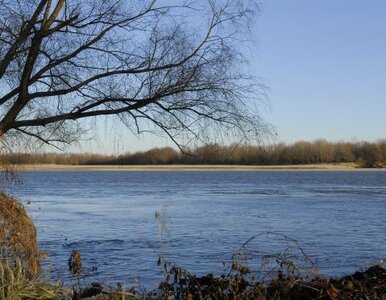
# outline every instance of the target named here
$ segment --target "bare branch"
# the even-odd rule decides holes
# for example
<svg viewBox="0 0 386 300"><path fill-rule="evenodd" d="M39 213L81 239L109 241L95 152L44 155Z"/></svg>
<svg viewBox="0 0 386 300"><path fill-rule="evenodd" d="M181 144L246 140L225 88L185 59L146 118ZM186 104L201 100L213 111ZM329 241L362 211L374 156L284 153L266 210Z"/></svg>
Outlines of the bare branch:
<svg viewBox="0 0 386 300"><path fill-rule="evenodd" d="M223 130L224 134L232 133L239 138L258 138L271 130L258 114L257 104L265 98L265 87L245 72L245 60L240 47L243 31L249 26L250 0L202 1L192 0L173 5L164 5L158 0L140 1L99 0L85 1L43 0L32 3L26 0L18 0L18 5L9 2L0 18L0 135L6 135L14 130L41 140L57 143L65 141L58 134L71 140L70 135L64 133L72 127L81 128L82 119L114 114L137 133L148 131L151 123L178 145L182 136L200 140L205 134L214 136Z"/></svg>

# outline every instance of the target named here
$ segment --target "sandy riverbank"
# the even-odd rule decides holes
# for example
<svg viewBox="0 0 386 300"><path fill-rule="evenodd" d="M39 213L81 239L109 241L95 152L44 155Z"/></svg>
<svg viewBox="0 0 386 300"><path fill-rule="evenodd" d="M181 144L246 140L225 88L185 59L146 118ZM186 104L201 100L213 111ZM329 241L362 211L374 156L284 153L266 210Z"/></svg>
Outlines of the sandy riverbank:
<svg viewBox="0 0 386 300"><path fill-rule="evenodd" d="M371 170L386 171L386 169L366 169L356 168L356 165L352 163L346 163L344 164L324 164L302 165L272 165L268 166L256 165L179 165L66 165L44 164L18 165L17 164L16 169L22 171L161 171L159 170L166 171L284 171L288 170L311 171L360 171L358 170L365 171Z"/></svg>

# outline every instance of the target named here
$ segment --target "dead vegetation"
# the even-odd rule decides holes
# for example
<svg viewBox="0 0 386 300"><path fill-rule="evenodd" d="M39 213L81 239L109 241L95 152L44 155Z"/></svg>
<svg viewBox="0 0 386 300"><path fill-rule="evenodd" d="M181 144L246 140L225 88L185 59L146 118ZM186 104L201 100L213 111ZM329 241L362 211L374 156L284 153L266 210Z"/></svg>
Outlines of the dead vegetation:
<svg viewBox="0 0 386 300"><path fill-rule="evenodd" d="M49 282L48 280L42 280L38 278L31 279L24 268L20 259L15 259L14 264L11 264L8 260L2 259L0 262L0 300L37 300L60 299L71 299L72 295L72 290L64 288L61 284Z"/></svg>
<svg viewBox="0 0 386 300"><path fill-rule="evenodd" d="M163 282L160 286L161 291L156 298L163 299L262 299L323 299L327 300L348 299L386 299L386 270L380 266L374 266L363 272L357 272L352 275L339 278L334 278L330 279L322 277L317 277L310 279L305 279L301 277L284 276L282 271L277 272L276 277L268 281L264 282L252 280L248 280L248 274L236 274L232 276L221 276L217 277L210 274L200 277L195 276L180 268L172 268L170 273L172 276L171 282L167 281ZM152 298L149 294L149 299Z"/></svg>
<svg viewBox="0 0 386 300"><path fill-rule="evenodd" d="M322 299L327 300L350 299L386 299L386 271L381 263L362 272L357 272L351 275L338 278L327 278L319 274L313 261L304 251L296 241L282 234L271 232L266 232L254 236L247 240L232 256L223 275L219 276L208 274L199 277L185 269L167 262L165 254L162 249L158 263L165 272L165 278L155 290L147 291L141 286L123 290L121 285L115 288L106 288L94 283L90 288L83 289L82 296L93 297L102 297L97 299L188 299L192 300L237 299L279 300L284 299ZM262 240L262 237L269 237L266 241L277 244L280 240L286 247L284 251L270 254L263 251L252 251ZM165 233L165 221L166 209L155 214L156 219L160 226L160 237ZM257 271L253 268L257 264L251 264L256 253L259 257L260 264Z"/></svg>
<svg viewBox="0 0 386 300"><path fill-rule="evenodd" d="M3 260L7 260L12 266L16 266L16 259L19 259L27 277L32 278L38 275L40 271L40 254L38 248L36 234L36 229L33 223L22 204L17 200L6 195L0 192L0 258Z"/></svg>
<svg viewBox="0 0 386 300"><path fill-rule="evenodd" d="M209 274L202 276L197 276L178 266L171 266L165 279L159 286L158 290L147 294L144 298L151 299L258 299L262 300L271 299L322 299L327 300L350 299L386 299L386 270L383 266L383 262L369 268L365 271L338 278L327 278L319 274L315 264L296 241L283 234L271 232L256 234L246 241L232 256L228 266L228 271L220 276ZM270 253L254 249L264 240L268 243L286 245L282 252ZM260 263L257 270L252 267L254 256L258 256Z"/></svg>
<svg viewBox="0 0 386 300"><path fill-rule="evenodd" d="M83 289L82 296L91 297L98 297L86 299L142 299L146 300L157 299L171 300L176 299L203 300L226 299L238 300L243 299L271 300L290 299L300 300L313 299L333 300L348 299L365 299L382 300L386 299L386 269L380 265L373 266L362 272L356 272L351 275L338 278L327 278L317 274L309 275L292 261L288 257L288 253L273 257L277 265L269 272L263 271L253 272L245 261L239 261L239 254L233 256L230 263L231 267L229 273L218 276L211 274L200 276L192 274L185 269L177 266L171 267L165 275L165 279L156 290L146 291L141 287L132 287L126 290L122 290L122 286L118 284L117 288L106 288L99 284L94 283L90 288Z"/></svg>
<svg viewBox="0 0 386 300"><path fill-rule="evenodd" d="M159 286L157 290L144 294L140 292L134 293L138 298L145 299L258 299L264 300L269 299L323 299L327 300L350 299L386 299L386 271L381 263L362 272L357 272L351 275L338 278L327 278L320 275L313 260L307 255L297 241L283 234L272 232L265 232L253 236L244 243L232 256L223 275L217 276L210 274L203 276L197 276L178 266L171 266L165 262L161 265L167 270L165 279ZM268 243L285 247L283 251L275 253L264 252L264 245ZM260 264L255 264L256 255Z"/></svg>

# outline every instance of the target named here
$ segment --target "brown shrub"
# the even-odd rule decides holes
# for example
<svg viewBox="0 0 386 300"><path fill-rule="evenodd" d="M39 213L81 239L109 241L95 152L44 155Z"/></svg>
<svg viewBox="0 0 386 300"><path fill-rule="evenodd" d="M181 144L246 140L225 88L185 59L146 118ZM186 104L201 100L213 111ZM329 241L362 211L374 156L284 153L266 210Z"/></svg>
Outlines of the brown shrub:
<svg viewBox="0 0 386 300"><path fill-rule="evenodd" d="M36 233L36 229L32 221L28 215L23 205L19 201L0 192L0 259L4 259L9 261L11 265L16 264L16 260L20 260L23 266L26 271L26 275L30 278L34 277L39 274L40 268L40 261Z"/></svg>

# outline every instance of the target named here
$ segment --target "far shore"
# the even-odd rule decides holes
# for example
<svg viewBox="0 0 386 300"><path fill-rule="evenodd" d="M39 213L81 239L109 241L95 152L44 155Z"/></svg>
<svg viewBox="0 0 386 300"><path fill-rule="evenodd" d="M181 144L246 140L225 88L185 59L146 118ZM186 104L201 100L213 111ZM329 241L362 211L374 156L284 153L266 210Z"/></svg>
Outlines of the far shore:
<svg viewBox="0 0 386 300"><path fill-rule="evenodd" d="M285 171L289 170L298 171L386 171L386 168L382 169L366 168L359 168L353 163L343 163L341 164L321 164L299 165L68 165L46 164L39 164L17 165L15 166L16 170L23 171Z"/></svg>

